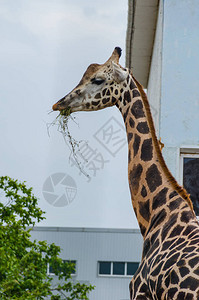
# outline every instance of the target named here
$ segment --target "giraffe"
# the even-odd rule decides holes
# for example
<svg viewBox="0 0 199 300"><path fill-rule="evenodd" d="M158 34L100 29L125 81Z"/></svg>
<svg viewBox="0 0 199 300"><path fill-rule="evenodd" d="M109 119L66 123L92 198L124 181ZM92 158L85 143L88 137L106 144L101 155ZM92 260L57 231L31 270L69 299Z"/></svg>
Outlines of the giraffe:
<svg viewBox="0 0 199 300"><path fill-rule="evenodd" d="M168 169L161 153L161 145L157 139L147 97L141 85L134 77L130 70L122 67L119 63L122 48L116 47L111 56L104 64L91 64L87 69L78 85L67 95L52 106L54 111L70 108L71 112L82 111L93 111L116 105L122 114L126 129L128 145L128 177L132 203L143 238L142 258L138 269L130 283L130 299L142 300L159 299L171 299L184 300L199 299L199 225L193 210L191 201L185 190L180 187Z"/></svg>

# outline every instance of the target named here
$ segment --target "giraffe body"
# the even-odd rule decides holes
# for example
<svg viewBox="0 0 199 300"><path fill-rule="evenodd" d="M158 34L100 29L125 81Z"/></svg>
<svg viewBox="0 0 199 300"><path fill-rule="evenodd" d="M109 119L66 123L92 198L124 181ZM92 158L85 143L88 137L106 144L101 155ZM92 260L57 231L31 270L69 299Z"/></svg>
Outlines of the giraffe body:
<svg viewBox="0 0 199 300"><path fill-rule="evenodd" d="M88 111L98 110L114 105L118 107L122 114L126 128L128 144L128 176L133 206L144 240L142 258L140 265L130 284L130 298L138 300L151 299L171 299L184 300L199 299L199 226L193 210L192 204L185 190L179 186L169 171L162 156L159 141L157 140L147 98L141 86L136 80L128 69L122 68L119 64L119 58L121 54L121 49L116 47L108 61L104 65L93 64L89 66L78 86L70 93L53 105L53 110L62 110L70 107L72 112L81 110Z"/></svg>

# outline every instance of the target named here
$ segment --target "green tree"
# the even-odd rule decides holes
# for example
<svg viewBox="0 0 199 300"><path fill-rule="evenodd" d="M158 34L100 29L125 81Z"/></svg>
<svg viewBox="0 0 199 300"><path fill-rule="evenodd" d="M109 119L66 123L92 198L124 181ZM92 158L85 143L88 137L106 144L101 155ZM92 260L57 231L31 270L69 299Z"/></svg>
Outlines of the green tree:
<svg viewBox="0 0 199 300"><path fill-rule="evenodd" d="M25 300L34 299L50 299L54 300L61 299L65 299L69 300L76 299L88 299L88 294L94 287L90 285L82 284L73 281L71 275L74 269L74 265L69 262L63 262L59 256L61 249L53 243L48 245L46 241L32 241L30 232L36 221L39 222L44 219L44 213L38 206L37 199L32 192L32 188L27 188L25 182L21 183L6 176L0 178L0 194L1 198L0 209L0 299L4 300L13 299ZM47 275L47 264L52 265L54 273L58 276L58 284L52 283L52 276Z"/></svg>

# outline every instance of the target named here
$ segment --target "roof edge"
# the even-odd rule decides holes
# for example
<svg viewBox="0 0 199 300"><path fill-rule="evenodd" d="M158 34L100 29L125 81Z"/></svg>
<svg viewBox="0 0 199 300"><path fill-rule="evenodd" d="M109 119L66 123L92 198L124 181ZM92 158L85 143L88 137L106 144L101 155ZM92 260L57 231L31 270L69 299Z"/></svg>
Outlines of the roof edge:
<svg viewBox="0 0 199 300"><path fill-rule="evenodd" d="M141 0L143 1L135 0L128 0L128 17L126 37L126 67L132 70L135 77L145 88L147 88L150 70L154 43L158 16L159 6L159 0Z"/></svg>
<svg viewBox="0 0 199 300"><path fill-rule="evenodd" d="M99 233L140 233L140 230L135 228L136 229L120 228L101 228L83 227L62 227L44 226L36 226L32 227L28 227L28 229L30 229L33 231L44 231L63 232L89 232L94 233L92 232Z"/></svg>

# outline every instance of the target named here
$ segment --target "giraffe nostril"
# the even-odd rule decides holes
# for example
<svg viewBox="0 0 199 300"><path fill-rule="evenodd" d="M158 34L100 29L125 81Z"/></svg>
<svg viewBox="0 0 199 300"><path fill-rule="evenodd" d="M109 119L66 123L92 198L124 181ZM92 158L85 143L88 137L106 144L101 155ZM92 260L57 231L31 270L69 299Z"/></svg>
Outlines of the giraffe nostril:
<svg viewBox="0 0 199 300"><path fill-rule="evenodd" d="M81 90L79 89L74 92L78 95L82 94L81 93Z"/></svg>

